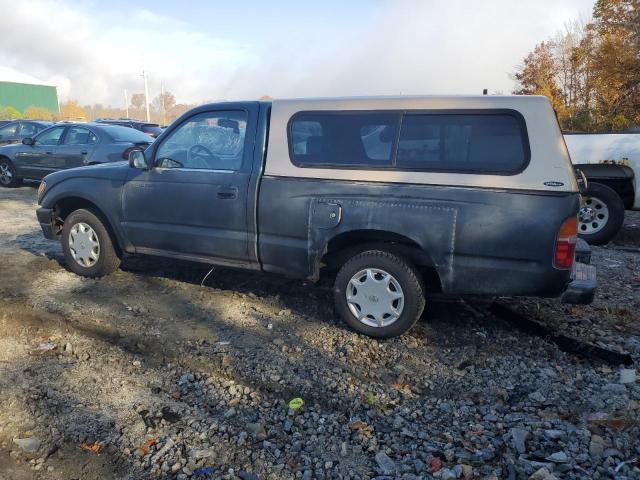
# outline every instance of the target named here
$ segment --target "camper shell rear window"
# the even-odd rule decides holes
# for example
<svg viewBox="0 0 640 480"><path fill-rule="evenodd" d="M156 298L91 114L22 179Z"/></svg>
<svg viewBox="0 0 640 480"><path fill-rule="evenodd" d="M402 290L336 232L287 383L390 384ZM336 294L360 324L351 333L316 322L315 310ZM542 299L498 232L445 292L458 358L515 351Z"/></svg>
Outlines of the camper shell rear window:
<svg viewBox="0 0 640 480"><path fill-rule="evenodd" d="M293 115L288 124L288 137L290 158L293 164L299 167L345 169L385 169L405 171L421 171L510 175L519 173L525 169L530 160L530 150L525 120L518 111L507 109L490 109L486 110L372 111L324 111L300 112Z"/></svg>

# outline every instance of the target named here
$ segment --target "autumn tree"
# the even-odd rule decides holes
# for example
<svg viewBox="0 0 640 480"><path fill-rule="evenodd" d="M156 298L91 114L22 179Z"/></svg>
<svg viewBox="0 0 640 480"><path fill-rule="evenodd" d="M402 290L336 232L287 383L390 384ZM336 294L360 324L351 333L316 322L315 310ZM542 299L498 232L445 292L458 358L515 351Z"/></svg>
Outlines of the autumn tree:
<svg viewBox="0 0 640 480"><path fill-rule="evenodd" d="M606 130L613 130L627 128L633 124L640 124L640 0L597 0L593 13L594 21L590 27L597 39L590 65L593 73L596 93L596 105L599 121Z"/></svg>
<svg viewBox="0 0 640 480"><path fill-rule="evenodd" d="M7 106L9 107L1 107L0 110L0 119L8 120L12 120L21 118L22 116L20 112L12 106Z"/></svg>
<svg viewBox="0 0 640 480"><path fill-rule="evenodd" d="M77 101L73 100L70 100L61 104L60 105L60 119L63 120L73 121L78 120L85 120L87 119L85 111L82 107L78 105Z"/></svg>
<svg viewBox="0 0 640 480"><path fill-rule="evenodd" d="M44 108L40 107L30 106L23 113L23 117L29 119L36 120L53 121L55 117L52 112Z"/></svg>
<svg viewBox="0 0 640 480"><path fill-rule="evenodd" d="M170 113L175 106L176 102L174 95L172 93L165 91L154 98L151 104L152 114L152 119L158 123L163 124L167 123Z"/></svg>
<svg viewBox="0 0 640 480"><path fill-rule="evenodd" d="M134 93L131 97L131 98L130 102L133 107L137 109L142 109L145 105L145 97L143 93Z"/></svg>
<svg viewBox="0 0 640 480"><path fill-rule="evenodd" d="M558 70L558 63L553 51L553 42L543 42L535 46L534 50L525 58L522 68L515 74L515 78L519 84L519 88L513 93L524 95L544 95L548 97L555 109L559 112L564 110L564 101L556 78L556 74Z"/></svg>
<svg viewBox="0 0 640 480"><path fill-rule="evenodd" d="M168 122L171 122L178 118L189 110L195 106L196 105L182 104L176 104L171 110L168 115Z"/></svg>
<svg viewBox="0 0 640 480"><path fill-rule="evenodd" d="M587 131L614 131L640 124L640 0L598 0L594 6L592 22L584 26L574 22L552 39L538 45L526 58L514 76L517 86L514 93L529 94L542 94L548 96L557 112L563 127Z"/></svg>

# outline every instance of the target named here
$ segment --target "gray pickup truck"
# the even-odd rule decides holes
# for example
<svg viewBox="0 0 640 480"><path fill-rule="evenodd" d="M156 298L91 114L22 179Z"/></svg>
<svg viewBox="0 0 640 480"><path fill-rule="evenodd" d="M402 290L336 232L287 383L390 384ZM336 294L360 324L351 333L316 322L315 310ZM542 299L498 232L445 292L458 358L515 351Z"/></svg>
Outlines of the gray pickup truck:
<svg viewBox="0 0 640 480"><path fill-rule="evenodd" d="M46 238L61 240L69 270L85 276L103 276L118 268L122 254L147 254L282 274L316 281L323 275L335 275L334 299L337 313L353 328L370 336L391 337L407 331L424 312L426 292L461 295L562 297L568 303L590 303L596 287L594 266L574 262L580 199L576 177L552 109L545 97L431 97L427 96L257 101L210 104L191 110L167 128L145 152L133 152L125 162L78 168L48 175L40 185L37 215Z"/></svg>

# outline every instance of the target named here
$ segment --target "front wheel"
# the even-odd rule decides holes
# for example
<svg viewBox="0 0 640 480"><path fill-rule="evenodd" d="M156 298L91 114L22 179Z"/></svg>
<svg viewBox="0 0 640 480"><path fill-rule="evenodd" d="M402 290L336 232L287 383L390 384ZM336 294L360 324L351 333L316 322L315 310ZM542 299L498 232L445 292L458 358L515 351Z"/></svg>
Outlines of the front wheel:
<svg viewBox="0 0 640 480"><path fill-rule="evenodd" d="M115 249L110 235L100 218L88 210L80 209L73 212L65 219L61 238L65 260L70 270L79 275L90 277L100 277L116 271L120 264L120 259Z"/></svg>
<svg viewBox="0 0 640 480"><path fill-rule="evenodd" d="M410 329L420 317L425 307L424 287L419 274L413 266L402 257L385 250L369 250L354 256L343 265L336 278L334 288L334 300L337 313L355 330L372 337L385 338L401 335Z"/></svg>
<svg viewBox="0 0 640 480"><path fill-rule="evenodd" d="M612 189L606 185L595 182L589 182L587 190L582 196L582 203L579 215L579 226L578 230L579 236L590 244L599 245L607 243L616 236L623 224L624 218L624 205L619 195Z"/></svg>
<svg viewBox="0 0 640 480"><path fill-rule="evenodd" d="M0 185L4 187L15 187L20 185L21 181L18 177L15 167L9 159L2 158L0 161Z"/></svg>

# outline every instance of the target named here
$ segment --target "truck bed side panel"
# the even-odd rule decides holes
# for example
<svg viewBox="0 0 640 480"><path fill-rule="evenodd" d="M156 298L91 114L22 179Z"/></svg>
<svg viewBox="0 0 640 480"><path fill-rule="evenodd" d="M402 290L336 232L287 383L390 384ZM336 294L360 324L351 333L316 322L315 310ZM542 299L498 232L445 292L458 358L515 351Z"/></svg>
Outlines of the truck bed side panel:
<svg viewBox="0 0 640 480"><path fill-rule="evenodd" d="M427 253L439 275L444 293L463 294L527 295L554 296L561 292L569 281L570 271L553 269L552 262L555 241L560 224L568 217L576 214L579 207L579 195L572 193L538 192L406 184L402 185L265 176L261 183L259 202L259 248L263 269L295 277L317 279L320 260L330 239L342 233L359 230L376 230L403 235Z"/></svg>

